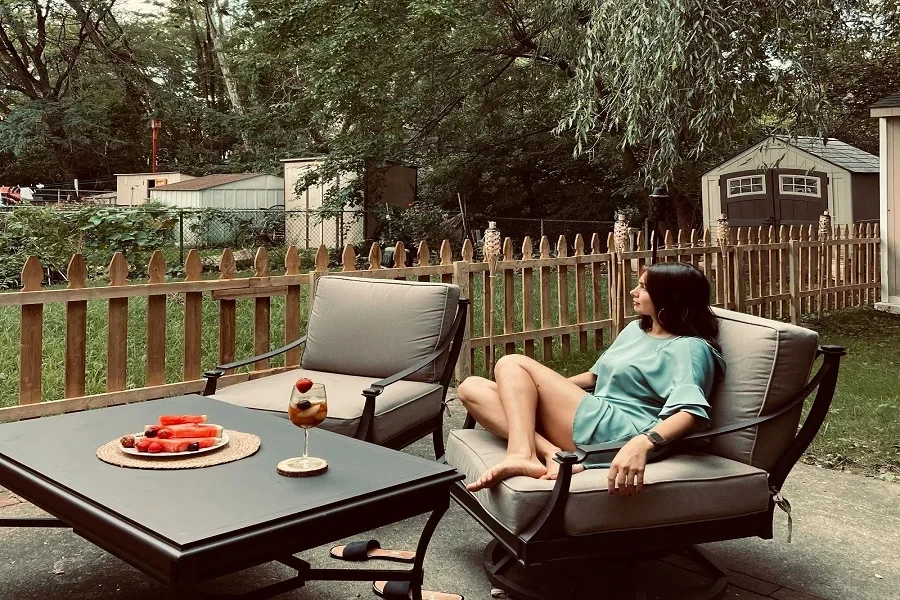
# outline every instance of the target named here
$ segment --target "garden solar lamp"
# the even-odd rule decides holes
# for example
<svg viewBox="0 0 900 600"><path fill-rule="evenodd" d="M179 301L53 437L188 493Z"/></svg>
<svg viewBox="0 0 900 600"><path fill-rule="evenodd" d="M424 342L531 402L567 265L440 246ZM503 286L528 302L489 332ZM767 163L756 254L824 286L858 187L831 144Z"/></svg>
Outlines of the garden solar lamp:
<svg viewBox="0 0 900 600"><path fill-rule="evenodd" d="M658 228L659 215L665 210L665 204L668 199L668 195L665 187L656 187L650 195L648 215L648 220L650 225L652 254L651 255L651 265L656 264L657 260L658 245L659 245L657 228Z"/></svg>
<svg viewBox="0 0 900 600"><path fill-rule="evenodd" d="M832 231L832 218L827 208L819 218L818 237L820 243L819 254L819 289L817 309L817 320L821 319L823 300L823 291L826 281L826 265L824 247L825 249L825 242L830 239Z"/></svg>
<svg viewBox="0 0 900 600"><path fill-rule="evenodd" d="M489 340L488 350L489 354L485 357L488 369L488 378L492 377L493 373L493 357L494 302L493 304L494 286L494 276L501 251L502 239L501 234L494 221L490 221L484 235L482 251L484 260L488 265L489 276L491 281L491 285L490 304L485 306L485 310L489 310L489 330L488 334ZM490 356L490 361L487 360Z"/></svg>
<svg viewBox="0 0 900 600"><path fill-rule="evenodd" d="M716 237L724 263L726 304L729 292L729 260L727 252L727 247L730 242L730 226L726 213L720 213L720 217L717 221Z"/></svg>

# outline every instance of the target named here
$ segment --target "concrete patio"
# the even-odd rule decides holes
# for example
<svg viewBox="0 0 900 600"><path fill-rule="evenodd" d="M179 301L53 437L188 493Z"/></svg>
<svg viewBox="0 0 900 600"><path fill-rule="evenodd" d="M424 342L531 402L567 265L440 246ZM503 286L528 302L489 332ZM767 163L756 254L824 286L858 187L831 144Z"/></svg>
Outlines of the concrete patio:
<svg viewBox="0 0 900 600"><path fill-rule="evenodd" d="M706 545L706 549L729 569L732 578L726 597L733 600L758 600L771 597L780 600L900 600L900 485L798 464L788 479L784 491L793 506L793 543L786 543L787 517L777 510L774 540L747 539ZM0 529L0 600L43 600L47 599L88 600L123 598L130 600L156 600L170 597L168 589L66 529ZM431 543L425 563L426 589L460 593L470 600L491 599L491 587L481 567L481 553L490 537L455 504L451 504ZM652 597L679 598L706 581L678 559L645 564ZM224 593L244 591L290 576L293 572L279 565L265 565L211 583L209 590ZM337 600L376 597L367 583L309 583L307 587L278 598ZM590 594L560 591L560 598L629 599L621 580L621 572L591 568L589 577L597 579ZM374 531L364 537L377 537L385 547L413 548L424 519L416 519ZM41 512L0 487L0 517L33 516ZM300 555L315 566L344 566L328 557L328 545ZM406 451L430 459L431 443L422 440ZM462 411L454 401L448 428L462 427ZM659 595L660 590L670 590L667 596Z"/></svg>

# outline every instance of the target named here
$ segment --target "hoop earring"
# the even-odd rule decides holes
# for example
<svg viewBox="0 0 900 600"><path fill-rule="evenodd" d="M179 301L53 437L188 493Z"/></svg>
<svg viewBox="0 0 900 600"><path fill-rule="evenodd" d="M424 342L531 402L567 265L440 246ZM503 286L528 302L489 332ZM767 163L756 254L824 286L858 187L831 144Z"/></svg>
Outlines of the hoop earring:
<svg viewBox="0 0 900 600"><path fill-rule="evenodd" d="M661 314L664 312L665 308L662 308L657 312L656 319L659 324L665 326L664 322L661 317Z"/></svg>

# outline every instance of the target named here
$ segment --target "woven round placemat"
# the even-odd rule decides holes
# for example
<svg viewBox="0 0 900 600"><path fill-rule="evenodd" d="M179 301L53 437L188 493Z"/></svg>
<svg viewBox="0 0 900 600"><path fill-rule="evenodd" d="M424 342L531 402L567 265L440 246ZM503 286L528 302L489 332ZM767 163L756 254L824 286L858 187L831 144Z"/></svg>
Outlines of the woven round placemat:
<svg viewBox="0 0 900 600"><path fill-rule="evenodd" d="M169 470L202 468L240 460L256 453L260 446L261 442L259 437L253 434L227 430L229 441L227 445L217 450L208 452L191 457L180 454L174 454L170 457L160 458L147 458L127 454L121 451L118 438L109 442L97 449L96 454L99 459L110 464L127 468Z"/></svg>

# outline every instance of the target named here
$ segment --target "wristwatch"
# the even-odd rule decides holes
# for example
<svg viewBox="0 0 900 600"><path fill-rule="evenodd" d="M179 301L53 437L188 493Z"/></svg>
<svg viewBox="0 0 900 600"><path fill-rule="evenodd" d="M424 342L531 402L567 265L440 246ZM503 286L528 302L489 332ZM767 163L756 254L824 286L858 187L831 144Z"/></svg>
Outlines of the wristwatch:
<svg viewBox="0 0 900 600"><path fill-rule="evenodd" d="M668 442L663 436L656 432L651 430L651 431L642 432L642 434L649 438L653 444L655 452L664 448L668 443Z"/></svg>

